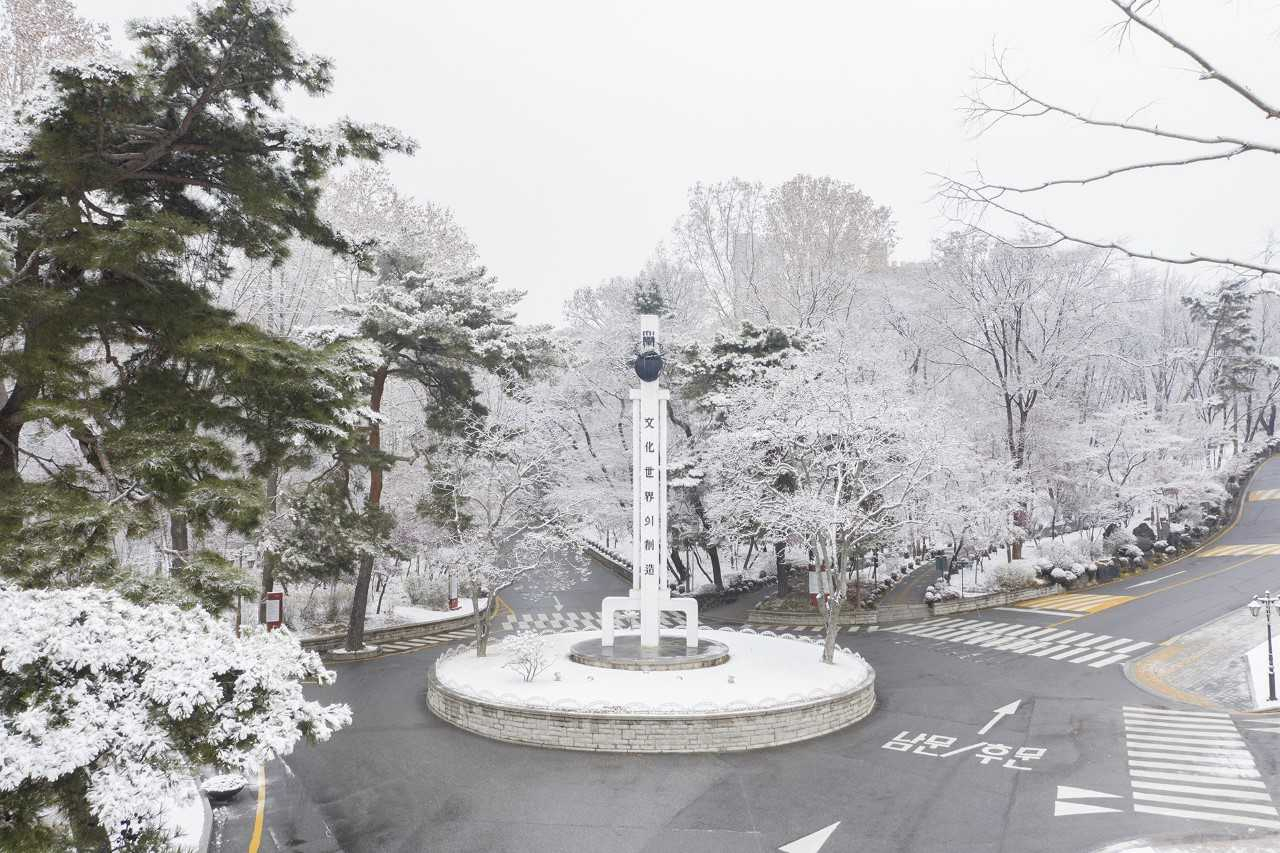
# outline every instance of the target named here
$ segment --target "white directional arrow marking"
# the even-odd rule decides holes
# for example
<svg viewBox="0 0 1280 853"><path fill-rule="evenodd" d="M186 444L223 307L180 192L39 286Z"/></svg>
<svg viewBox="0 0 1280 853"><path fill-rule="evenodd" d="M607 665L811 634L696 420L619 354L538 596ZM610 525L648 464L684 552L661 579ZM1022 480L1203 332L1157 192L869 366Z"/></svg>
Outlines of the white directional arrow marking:
<svg viewBox="0 0 1280 853"><path fill-rule="evenodd" d="M1016 713L1020 705L1021 700L1015 700L1015 701L994 710L995 715L991 721L979 730L978 734L981 735L986 733L998 722L1004 717Z"/></svg>
<svg viewBox="0 0 1280 853"><path fill-rule="evenodd" d="M1085 814L1115 812L1119 812L1119 809L1110 808L1083 803L1073 802L1064 802L1060 801L1055 803L1055 807L1054 816L1067 816Z"/></svg>
<svg viewBox="0 0 1280 853"><path fill-rule="evenodd" d="M837 822L794 841L782 847L778 848L781 853L817 853L841 823Z"/></svg>
<svg viewBox="0 0 1280 853"><path fill-rule="evenodd" d="M1119 795L1117 795L1086 789L1067 786L1058 786L1057 791L1057 799L1063 800L1095 798L1119 798Z"/></svg>

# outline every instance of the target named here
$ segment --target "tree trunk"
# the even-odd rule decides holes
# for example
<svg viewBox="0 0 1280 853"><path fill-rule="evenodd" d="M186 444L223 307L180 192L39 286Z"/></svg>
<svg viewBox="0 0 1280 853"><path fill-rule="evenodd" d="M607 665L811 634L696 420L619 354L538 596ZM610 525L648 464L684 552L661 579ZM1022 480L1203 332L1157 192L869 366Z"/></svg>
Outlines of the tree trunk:
<svg viewBox="0 0 1280 853"><path fill-rule="evenodd" d="M374 562L373 555L365 554L360 558L357 578L349 621L345 647L347 651L360 651L364 646L364 634L369 588Z"/></svg>
<svg viewBox="0 0 1280 853"><path fill-rule="evenodd" d="M670 559L676 569L679 584L687 591L691 591L691 579L689 571L680 557L677 548L673 547L670 550Z"/></svg>
<svg viewBox="0 0 1280 853"><path fill-rule="evenodd" d="M274 590L275 582L275 572L279 558L278 554L272 549L264 549L261 555L261 584L263 597ZM278 509L278 495L280 479L280 468L273 466L268 474L265 487L269 515L274 516Z"/></svg>
<svg viewBox="0 0 1280 853"><path fill-rule="evenodd" d="M357 651L364 647L364 628L369 589L374 565L373 554L361 555L346 640L346 650ZM367 508L372 511L379 510L383 483L383 472L375 461L370 469L370 485ZM369 408L375 413L379 413L388 374L388 367L384 365L375 373ZM376 419L370 424L368 448L375 452L380 450L380 426Z"/></svg>
<svg viewBox="0 0 1280 853"><path fill-rule="evenodd" d="M780 598L790 594L790 572L785 560L785 541L776 541L774 545L776 572L778 587L778 594Z"/></svg>
<svg viewBox="0 0 1280 853"><path fill-rule="evenodd" d="M707 542L710 532L710 526L701 494L696 489L692 491L691 502L693 509L702 529L700 539L704 542L703 546L710 558L712 565L712 581L717 591L723 591L723 584L718 549L717 545Z"/></svg>
<svg viewBox="0 0 1280 853"><path fill-rule="evenodd" d="M176 576L188 562L190 550L187 517L183 512L174 511L170 513L170 535L173 554L171 573Z"/></svg>
<svg viewBox="0 0 1280 853"><path fill-rule="evenodd" d="M831 575L832 593L828 595L818 594L819 604L824 620L824 636L822 662L826 664L833 664L835 647L839 626L838 622L842 609L843 602L848 590L847 580L828 557L824 547L817 556L821 561L820 566L826 566Z"/></svg>
<svg viewBox="0 0 1280 853"><path fill-rule="evenodd" d="M24 421L22 415L22 410L27 394L24 386L18 382L12 389L0 410L0 478L9 473L16 478L18 472L20 436Z"/></svg>
<svg viewBox="0 0 1280 853"><path fill-rule="evenodd" d="M480 585L477 581L471 588L471 598L473 606L473 622L476 638L477 657L487 657L487 647L491 632L492 618L497 611L498 597L495 590L490 590L484 607L480 607Z"/></svg>
<svg viewBox="0 0 1280 853"><path fill-rule="evenodd" d="M722 577L718 547L718 545L712 544L708 544L706 547L712 566L712 577L713 583L717 591L723 591L724 587Z"/></svg>

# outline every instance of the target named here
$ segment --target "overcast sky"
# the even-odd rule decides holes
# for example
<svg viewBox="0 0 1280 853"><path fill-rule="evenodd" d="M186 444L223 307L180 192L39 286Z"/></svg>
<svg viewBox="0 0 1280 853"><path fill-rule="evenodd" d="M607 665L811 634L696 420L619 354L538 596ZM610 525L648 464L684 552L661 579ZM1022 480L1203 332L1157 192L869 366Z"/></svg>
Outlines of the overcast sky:
<svg viewBox="0 0 1280 853"><path fill-rule="evenodd" d="M932 197L938 173L963 175L979 164L988 176L1017 180L1080 173L1166 150L1133 145L1114 134L1024 122L975 139L958 112L973 69L983 66L995 47L1007 50L1009 66L1045 95L1098 114L1123 117L1142 107L1144 118L1203 132L1239 132L1273 140L1276 134L1222 89L1187 72L1188 62L1146 37L1121 46L1107 28L1117 17L1108 0L903 0L876 3L685 0L681 2L410 0L301 0L292 29L301 46L336 60L336 91L324 101L295 101L297 115L318 122L345 115L396 125L421 141L418 155L389 162L402 190L452 208L504 285L527 290L524 319L553 321L571 290L616 274L634 274L684 209L687 186L736 176L775 185L801 171L850 181L893 210L901 239L895 260L921 259L948 224ZM1044 202L1065 224L1094 236L1125 236L1145 248L1257 255L1268 239L1276 207L1268 161L1235 162L1170 175L1129 177L1109 191L1067 190ZM1280 16L1270 1L1164 0L1160 19L1261 90L1276 79ZM78 0L83 15L110 23L120 48L125 18L181 13L187 0Z"/></svg>

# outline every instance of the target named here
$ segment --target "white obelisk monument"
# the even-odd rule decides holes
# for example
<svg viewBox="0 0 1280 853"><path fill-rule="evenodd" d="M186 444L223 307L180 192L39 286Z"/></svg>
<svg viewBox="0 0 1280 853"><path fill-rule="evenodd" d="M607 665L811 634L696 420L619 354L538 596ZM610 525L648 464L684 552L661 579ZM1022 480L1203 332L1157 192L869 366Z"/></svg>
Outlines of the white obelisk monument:
<svg viewBox="0 0 1280 853"><path fill-rule="evenodd" d="M686 645L691 648L697 647L697 601L692 598L671 598L666 582L667 525L667 404L671 393L657 382L663 364L658 349L659 318L655 315L641 315L640 351L635 364L641 387L631 391L633 426L633 551L632 564L633 586L629 595L604 598L602 605L602 646L613 646L613 613L618 610L638 610L640 615L640 644L642 649L657 649L660 639L660 619L662 611L683 611L686 616Z"/></svg>

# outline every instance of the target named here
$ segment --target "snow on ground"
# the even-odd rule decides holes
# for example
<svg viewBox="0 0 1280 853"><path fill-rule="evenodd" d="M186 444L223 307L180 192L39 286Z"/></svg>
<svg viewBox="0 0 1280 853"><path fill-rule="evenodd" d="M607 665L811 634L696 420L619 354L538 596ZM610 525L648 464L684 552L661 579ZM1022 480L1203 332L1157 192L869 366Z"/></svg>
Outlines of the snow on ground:
<svg viewBox="0 0 1280 853"><path fill-rule="evenodd" d="M994 554L984 558L980 563L972 563L962 571L954 574L948 583L951 587L965 596L978 596L998 590L994 577L1002 572L1019 569L1030 577L1035 577L1035 564L1052 548L1069 548L1087 553L1092 532L1092 543L1101 543L1101 532L1096 529L1083 529L1053 538L1043 537L1037 541L1029 539L1024 542L1021 560L1008 561L1006 549L1001 548Z"/></svg>
<svg viewBox="0 0 1280 853"><path fill-rule="evenodd" d="M335 622L312 625L294 633L301 639L307 639L330 636L339 633L345 633L348 627L346 622ZM407 620L389 613L371 614L366 617L365 631L394 627L399 627L407 624Z"/></svg>
<svg viewBox="0 0 1280 853"><path fill-rule="evenodd" d="M1252 695L1257 710L1280 708L1280 701L1273 702L1269 700L1268 644L1265 640L1246 654ZM1276 663L1278 673L1280 673L1280 643L1273 639L1273 650L1278 659ZM1280 697L1280 674L1277 674L1278 694Z"/></svg>
<svg viewBox="0 0 1280 853"><path fill-rule="evenodd" d="M847 691L866 681L872 669L855 653L838 649L834 666L821 663L821 646L806 640L720 630L702 630L702 636L724 643L730 648L731 659L723 665L701 669L663 672L640 672L585 666L570 661L567 654L574 643L599 636L598 630L543 635L552 665L532 682L525 682L517 672L504 666L508 659L501 642L491 645L488 657L478 658L470 647L441 658L436 666L437 677L444 686L474 698L529 707L565 710L606 709L631 713L661 713L714 712L795 704ZM684 637L684 631L663 631L663 636Z"/></svg>
<svg viewBox="0 0 1280 853"><path fill-rule="evenodd" d="M462 598L458 600L461 607L457 610L434 610L413 606L396 606L391 613L367 615L365 626L366 631L378 629L431 623L474 614L471 599ZM296 633L300 638L305 639L328 636L338 633L344 633L347 629L346 623L333 623L312 626ZM486 599L481 598L481 608L485 606Z"/></svg>
<svg viewBox="0 0 1280 853"><path fill-rule="evenodd" d="M419 624L437 622L457 618L461 616L471 616L474 612L473 604L470 598L459 598L459 608L455 610L435 610L414 606L397 606L393 608L393 615L407 624ZM481 608L485 606L486 599L481 599Z"/></svg>
<svg viewBox="0 0 1280 853"><path fill-rule="evenodd" d="M193 778L187 778L171 791L164 805L166 816L166 823L172 834L170 845L173 850L185 853L197 853L203 833L204 823L204 808L203 799Z"/></svg>

